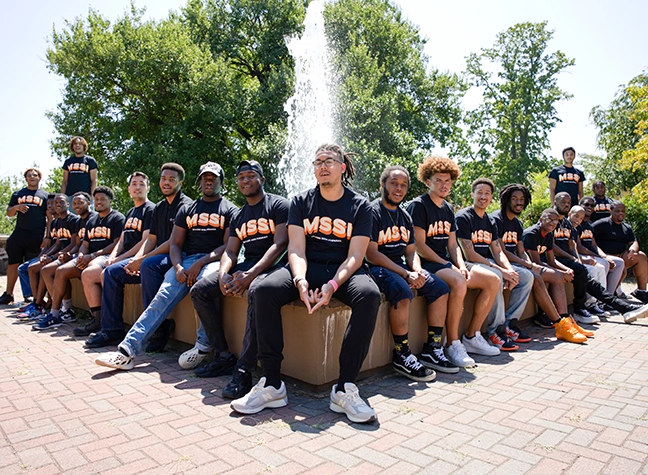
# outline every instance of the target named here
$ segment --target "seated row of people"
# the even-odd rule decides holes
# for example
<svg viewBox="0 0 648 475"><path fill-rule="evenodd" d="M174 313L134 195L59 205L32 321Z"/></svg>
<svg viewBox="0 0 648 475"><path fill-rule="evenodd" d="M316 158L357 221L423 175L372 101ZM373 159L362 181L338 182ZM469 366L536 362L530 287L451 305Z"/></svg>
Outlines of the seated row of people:
<svg viewBox="0 0 648 475"><path fill-rule="evenodd" d="M129 369L149 338L167 321L168 314L189 292L201 322L195 347L181 355L179 362L183 368L194 368L214 349L213 361L195 370L199 377L235 373L223 392L237 412L250 413L287 404L287 394L279 373L283 347L280 306L300 297L311 313L335 296L353 309L340 355L340 378L331 391L331 410L344 413L355 422L375 420L375 413L359 396L355 381L370 343L382 290L391 304L389 314L395 347L392 365L397 371L416 381L431 381L436 371L453 373L476 362L467 354L490 355L517 349L517 345L531 340L516 327L531 292L562 340L583 343L592 333L579 327L567 311L564 283L575 278L577 264L569 265L553 258L553 217L560 216L557 209L543 213L537 234L533 226L524 233L517 217L530 202L530 193L521 185L508 185L500 194L501 209L491 217L486 214L495 188L489 179L475 180L472 189L474 205L459 212L455 218L452 206L445 201L461 171L452 160L430 157L419 166L418 178L430 189L404 209L400 206L410 187L410 176L403 167L388 167L381 176L381 197L371 204L347 187L354 174L352 159L339 146L326 145L319 148L314 164L317 187L289 201L263 191L264 175L259 163L243 160L237 170L237 183L247 203L240 211L219 193L225 176L221 167L210 162L202 166L198 177L202 198L181 205L184 171L177 164L164 164L160 183L165 199L155 207L147 201L148 177L138 172L129 178L129 189L135 205L122 220L123 233L109 225L110 207L97 202L97 195L113 196L100 186L94 192L100 231L91 222L76 260L59 264L54 281L81 276L93 316L91 323L74 331L79 336L89 335L87 347L118 345L118 351L100 355L95 362L111 368ZM239 362L228 350L220 312L220 296L241 294L247 289L249 302L245 338ZM428 303L428 338L420 355L414 356L408 348L409 305L415 289ZM143 287L144 312L127 334L123 330L123 285L140 281ZM606 292L597 281L583 277L584 289L625 315L626 322L648 314L648 307L635 306ZM64 323L58 310L66 284L54 289L52 311L34 326L38 329L52 328ZM473 316L462 337L458 332L466 289L478 289ZM252 388L251 372L259 359L265 376ZM102 245L112 238L110 245L91 247L94 239L103 238ZM512 291L508 306L504 306L503 289ZM242 245L245 249L243 263L236 262ZM485 323L489 342L480 333ZM445 327L446 345L441 342Z"/></svg>

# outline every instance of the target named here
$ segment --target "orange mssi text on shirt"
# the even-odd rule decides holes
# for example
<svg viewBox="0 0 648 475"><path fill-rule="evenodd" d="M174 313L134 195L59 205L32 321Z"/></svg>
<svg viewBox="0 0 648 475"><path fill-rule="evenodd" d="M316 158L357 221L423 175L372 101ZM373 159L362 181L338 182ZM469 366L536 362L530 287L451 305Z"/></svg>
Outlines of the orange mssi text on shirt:
<svg viewBox="0 0 648 475"><path fill-rule="evenodd" d="M342 219L336 218L315 216L312 221L307 218L303 220L304 226L304 231L305 235L320 233L325 235L329 235L333 234L336 237L343 239L345 238L351 240L353 228L353 223L348 223Z"/></svg>

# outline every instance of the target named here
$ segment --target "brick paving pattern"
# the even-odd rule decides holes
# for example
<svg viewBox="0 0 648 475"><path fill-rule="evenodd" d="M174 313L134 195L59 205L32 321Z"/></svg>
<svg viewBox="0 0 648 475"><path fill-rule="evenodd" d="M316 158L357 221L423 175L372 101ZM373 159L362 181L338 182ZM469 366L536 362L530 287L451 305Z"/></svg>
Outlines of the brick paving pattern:
<svg viewBox="0 0 648 475"><path fill-rule="evenodd" d="M477 357L477 368L454 375L439 375L434 383L415 383L391 374L362 381L359 389L378 413L379 423L366 426L355 424L328 410L328 395L313 395L289 386L289 406L278 410L267 410L255 416L237 416L218 395L229 378L198 379L177 365L178 352L141 356L131 372L108 371L92 362L98 350L83 349L83 340L72 337L72 324L41 334L9 317L14 313L3 309L0 313L1 360L0 369L0 474L122 474L311 473L317 474L397 472L404 475L410 473L523 474L621 474L648 473L648 321L625 325L617 315L599 326L596 337L583 346L556 342L552 331L526 327L535 339L517 352L493 358Z"/></svg>

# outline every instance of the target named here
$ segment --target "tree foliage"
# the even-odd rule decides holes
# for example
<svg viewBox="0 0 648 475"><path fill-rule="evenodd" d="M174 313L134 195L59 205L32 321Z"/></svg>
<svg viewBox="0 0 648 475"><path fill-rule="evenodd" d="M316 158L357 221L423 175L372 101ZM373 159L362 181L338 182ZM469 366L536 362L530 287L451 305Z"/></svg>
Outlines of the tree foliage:
<svg viewBox="0 0 648 475"><path fill-rule="evenodd" d="M133 170L141 170L155 179L163 162L174 161L184 165L188 177L195 177L200 164L210 160L220 163L230 177L239 159L253 158L255 150L283 120L281 105L289 95L292 85L292 64L282 37L300 31L304 5L297 1L261 0L205 1L191 0L183 11L159 22L143 20L143 11L133 8L113 24L92 9L86 18L66 23L64 28L53 32L47 56L49 69L66 80L62 101L50 115L58 135L52 146L63 158L70 135L83 135L90 144L89 154L98 159L102 183L113 186L121 201L127 201L125 179ZM195 190L187 187L188 194L195 194ZM157 196L157 187L153 187L153 197Z"/></svg>
<svg viewBox="0 0 648 475"><path fill-rule="evenodd" d="M558 87L558 75L566 68L574 64L574 60L569 58L562 51L548 52L549 43L553 35L546 22L534 23L527 22L517 24L498 34L494 46L468 55L466 74L472 85L482 89L482 104L465 115L472 144L471 159L479 163L471 166L484 176L491 176L498 186L515 182L529 184L530 173L550 169L549 160L545 153L549 145L548 134L559 121L555 105L559 101L568 99L572 96ZM471 180L476 177L465 174L464 180Z"/></svg>
<svg viewBox="0 0 648 475"><path fill-rule="evenodd" d="M602 156L592 155L581 155L586 171L604 181L611 196L619 196L623 193L629 191L647 176L644 167L634 167L631 162L624 162L624 153L635 148L641 138L643 132L639 127L641 112L641 100L639 92L648 86L648 75L641 74L631 80L628 85L621 86L610 105L605 109L600 106L594 107L590 113L590 118L598 130L597 143L598 147L606 153Z"/></svg>
<svg viewBox="0 0 648 475"><path fill-rule="evenodd" d="M10 201L12 194L25 186L25 182L22 176L18 175L13 176L8 176L0 178L0 210L2 210L2 216L0 219L0 234L10 234L13 232L15 225L16 217L7 217L5 211Z"/></svg>
<svg viewBox="0 0 648 475"><path fill-rule="evenodd" d="M410 170L416 183L416 169L420 159L436 145L457 147L461 140L459 125L461 118L460 101L464 88L457 75L440 72L428 66L423 50L426 40L422 39L417 28L403 17L399 8L390 0L341 0L326 5L324 13L326 33L331 50L333 73L338 84L334 100L336 107L335 120L337 137L345 147L358 153L356 187L367 192L372 197L377 194L379 174L389 164L402 164ZM421 193L421 187L415 185L409 195Z"/></svg>

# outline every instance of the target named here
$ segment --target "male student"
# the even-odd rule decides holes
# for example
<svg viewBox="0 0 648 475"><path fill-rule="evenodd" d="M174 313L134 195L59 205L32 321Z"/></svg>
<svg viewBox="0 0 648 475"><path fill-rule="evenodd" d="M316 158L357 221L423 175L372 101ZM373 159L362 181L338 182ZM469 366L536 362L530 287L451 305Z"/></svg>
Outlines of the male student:
<svg viewBox="0 0 648 475"><path fill-rule="evenodd" d="M225 249L231 219L237 208L220 194L225 174L219 164L212 162L208 162L200 167L198 178L200 185L201 197L188 207L180 209L176 217L170 241L170 256L173 267L166 272L164 281L154 298L125 336L118 346L118 351L101 354L94 362L99 365L122 370L131 370L134 366L133 359L144 351L144 345L177 304L189 293L191 287L203 277L218 271L220 257ZM197 338L195 346L181 355L177 363L184 369L193 369L205 358L212 348L202 326L197 330Z"/></svg>
<svg viewBox="0 0 648 475"><path fill-rule="evenodd" d="M556 194L563 191L569 194L573 204L578 203L579 199L583 196L583 185L585 178L583 171L574 167L573 163L575 159L575 149L572 147L567 147L562 151L563 163L559 166L552 169L549 174L550 186L550 200L552 204Z"/></svg>

